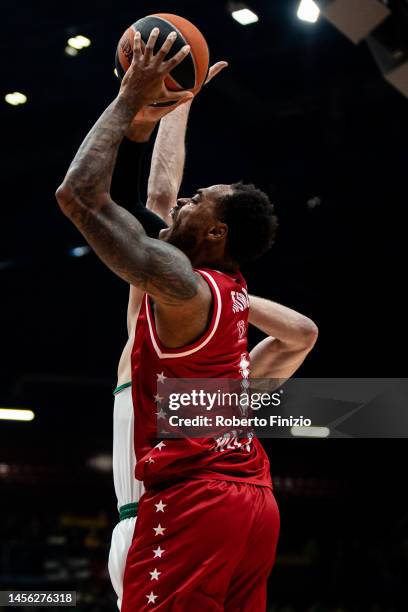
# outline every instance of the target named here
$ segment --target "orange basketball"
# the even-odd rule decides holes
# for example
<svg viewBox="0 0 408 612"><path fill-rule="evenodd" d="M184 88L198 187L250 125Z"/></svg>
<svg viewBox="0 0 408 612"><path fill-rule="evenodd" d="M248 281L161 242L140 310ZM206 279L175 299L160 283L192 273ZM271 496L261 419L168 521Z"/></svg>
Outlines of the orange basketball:
<svg viewBox="0 0 408 612"><path fill-rule="evenodd" d="M134 35L136 30L141 33L142 46L146 43L153 28L158 27L160 32L154 48L154 54L160 49L168 35L173 31L177 32L177 37L166 58L170 59L186 44L190 45L191 51L182 62L166 77L165 82L168 89L173 91L188 90L197 94L203 85L207 77L209 66L209 50L205 38L195 25L182 17L172 14L160 13L141 18L129 27L122 36L117 46L115 62L118 78L122 79L132 60L133 52ZM174 104L169 102L162 105Z"/></svg>

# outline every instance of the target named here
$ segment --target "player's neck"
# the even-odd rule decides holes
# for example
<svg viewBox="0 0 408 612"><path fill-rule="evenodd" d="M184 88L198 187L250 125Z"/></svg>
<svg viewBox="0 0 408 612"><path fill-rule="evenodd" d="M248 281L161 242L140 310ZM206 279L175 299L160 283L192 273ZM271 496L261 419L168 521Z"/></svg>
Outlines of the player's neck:
<svg viewBox="0 0 408 612"><path fill-rule="evenodd" d="M227 273L235 273L239 270L239 266L230 258L224 256L220 256L215 254L211 254L207 252L208 253L198 253L191 257L191 261L194 268L205 268L217 270Z"/></svg>

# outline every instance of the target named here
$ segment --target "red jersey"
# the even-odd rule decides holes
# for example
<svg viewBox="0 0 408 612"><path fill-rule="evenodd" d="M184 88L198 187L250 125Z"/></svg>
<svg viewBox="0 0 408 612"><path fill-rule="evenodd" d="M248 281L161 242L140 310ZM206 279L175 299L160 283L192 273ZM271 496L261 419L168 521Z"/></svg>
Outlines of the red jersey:
<svg viewBox="0 0 408 612"><path fill-rule="evenodd" d="M203 336L193 344L177 349L170 349L163 346L157 335L151 301L148 295L144 296L137 322L131 360L132 364L132 392L134 411L136 465L136 478L144 482L146 488L173 483L182 479L211 479L241 481L252 484L271 487L269 460L259 440L253 436L244 440L224 439L224 443L218 445L213 438L188 438L159 440L157 430L157 421L160 410L160 385L168 378L218 378L241 379L248 378L250 367L247 340L249 302L246 283L240 272L233 275L207 269L196 270L210 286L213 299L212 321Z"/></svg>

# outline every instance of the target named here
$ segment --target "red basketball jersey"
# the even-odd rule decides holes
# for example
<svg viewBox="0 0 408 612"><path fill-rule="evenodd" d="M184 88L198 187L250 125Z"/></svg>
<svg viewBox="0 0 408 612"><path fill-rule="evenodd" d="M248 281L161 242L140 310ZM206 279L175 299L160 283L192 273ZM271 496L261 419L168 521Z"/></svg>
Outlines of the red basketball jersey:
<svg viewBox="0 0 408 612"><path fill-rule="evenodd" d="M213 307L211 323L202 337L193 344L177 349L170 349L163 346L157 335L151 301L146 294L143 299L135 331L135 340L132 353L132 390L134 410L136 465L136 478L143 481L147 488L168 484L181 479L189 478L231 480L271 487L269 460L259 440L255 437L243 439L224 438L221 444L213 438L158 439L157 420L160 416L160 386L168 378L218 378L241 379L248 378L250 369L247 347L247 334L249 303L246 283L240 272L233 275L207 269L197 270L209 285L213 298Z"/></svg>

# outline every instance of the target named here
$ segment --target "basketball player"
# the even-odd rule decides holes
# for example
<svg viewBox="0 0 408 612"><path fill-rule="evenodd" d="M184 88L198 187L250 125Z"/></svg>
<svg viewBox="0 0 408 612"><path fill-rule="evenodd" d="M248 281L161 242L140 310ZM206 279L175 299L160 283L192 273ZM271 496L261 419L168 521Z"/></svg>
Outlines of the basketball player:
<svg viewBox="0 0 408 612"><path fill-rule="evenodd" d="M111 192L117 202L133 212L149 236L157 238L161 229L167 227L165 221L171 224L170 210L175 205L183 173L185 154L185 136L188 117L192 100L187 98L175 106L155 108L147 105L136 116L127 132L119 150L112 182ZM113 476L120 520L113 531L108 564L111 581L118 598L118 609L122 608L123 579L127 554L133 538L138 503L144 491L143 483L135 479L134 429L133 406L131 390L131 355L137 318L144 292L132 286L130 292L127 317L128 339L119 361L117 385L114 394ZM146 208L142 202L140 183L143 158L150 138L159 120L160 125L154 147L148 184L148 194ZM226 66L227 62L218 62L210 67L206 84Z"/></svg>
<svg viewBox="0 0 408 612"><path fill-rule="evenodd" d="M117 201L132 210L143 226L147 234L156 237L165 226L164 218L171 224L170 210L175 206L183 172L185 154L184 139L191 101L187 101L167 115L171 109L149 107L142 110L133 122L119 151L111 191ZM133 445L134 429L133 408L130 385L131 376L130 355L134 340L134 331L142 297L142 293L132 286L128 308L128 327L129 337L120 359L114 409L114 479L121 521L114 529L110 551L109 568L112 583L118 596L118 607L121 608L124 572L127 553L133 538L138 502L144 490L142 484L134 478L135 464ZM274 303L250 296L250 323L257 322L270 336L251 352L251 368L254 377L288 379L298 367L312 347L316 338L316 328L310 320L294 311ZM140 166L146 143L160 117L162 117L154 148L148 186L147 211L142 203L138 182L133 177L140 178L141 170ZM210 69L208 81L226 66L226 62L219 62ZM149 209L155 210L160 218L153 214Z"/></svg>
<svg viewBox="0 0 408 612"><path fill-rule="evenodd" d="M149 609L160 610L234 610L256 611L265 609L265 584L274 560L279 521L277 508L272 494L268 460L258 440L254 439L220 450L208 439L157 441L156 414L160 400L158 389L166 378L191 377L246 378L249 365L245 334L248 317L248 301L245 282L239 271L239 264L262 254L272 243L275 227L273 210L266 196L251 186L221 185L199 190L193 198L179 199L173 215L173 227L161 231L160 241L148 238L136 219L110 199L109 188L118 147L134 115L145 105L157 100L176 98L164 88L163 77L185 57L189 49L182 49L171 61L162 61L173 43L170 36L156 56L151 53L158 33L153 30L143 54L140 47L140 36L136 35L133 62L122 83L120 93L87 136L57 193L60 206L80 230L103 261L122 278L145 293L137 322L132 360L132 393L135 401L137 477L145 482L147 490L141 501L134 539L127 558L122 611ZM262 329L264 313L260 310L258 323Z"/></svg>

